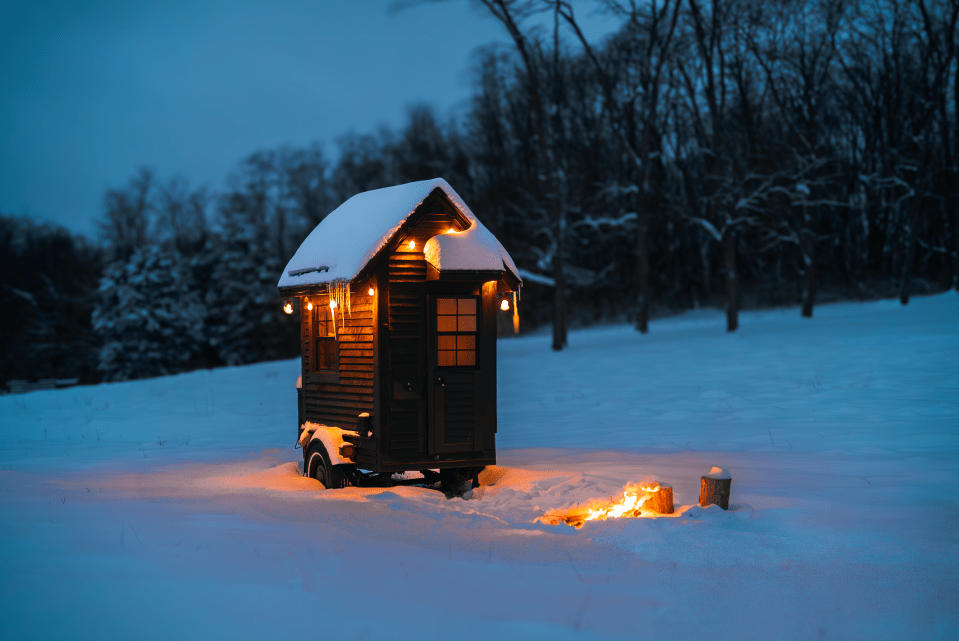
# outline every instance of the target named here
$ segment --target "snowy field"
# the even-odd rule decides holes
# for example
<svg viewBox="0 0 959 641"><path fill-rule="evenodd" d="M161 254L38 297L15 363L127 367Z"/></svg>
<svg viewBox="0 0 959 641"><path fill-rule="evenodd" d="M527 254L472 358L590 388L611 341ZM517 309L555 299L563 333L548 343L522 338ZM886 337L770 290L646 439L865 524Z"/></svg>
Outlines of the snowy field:
<svg viewBox="0 0 959 641"><path fill-rule="evenodd" d="M814 320L801 319L797 309L743 313L739 332L728 335L721 312L702 311L656 322L645 337L622 325L571 332L569 350L553 354L544 335L499 342L499 466L485 471L472 500L449 499L424 488L326 490L299 475L295 436L297 361L277 362L141 381L0 397L0 639L426 639L956 639L959 632L959 297L954 292L911 301L818 306ZM625 484L654 478L674 486L677 514L665 517L594 521L579 529L533 522L546 511L620 495ZM697 508L699 478L715 464L732 474L731 511Z"/></svg>

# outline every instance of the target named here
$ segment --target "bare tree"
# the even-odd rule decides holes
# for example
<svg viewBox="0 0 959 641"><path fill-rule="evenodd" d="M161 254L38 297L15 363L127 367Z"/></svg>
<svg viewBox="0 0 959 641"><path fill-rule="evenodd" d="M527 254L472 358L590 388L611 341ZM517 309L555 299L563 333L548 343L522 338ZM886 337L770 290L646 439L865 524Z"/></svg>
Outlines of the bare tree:
<svg viewBox="0 0 959 641"><path fill-rule="evenodd" d="M151 219L153 212L153 196L155 180L153 171L145 167L141 167L135 176L130 179L125 189L111 189L107 191L104 200L104 215L97 223L101 238L105 245L112 261L126 261L139 249L145 246L151 241L150 234Z"/></svg>
<svg viewBox="0 0 959 641"><path fill-rule="evenodd" d="M651 212L649 205L653 191L652 178L662 174L662 134L660 101L663 91L664 68L671 55L671 47L681 4L679 0L652 0L648 7L630 3L629 7L611 4L611 8L625 18L627 26L620 39L610 51L613 61L602 62L577 21L572 4L567 0L545 0L563 18L577 38L602 85L604 112L621 150L620 156L625 161L621 171L624 184L619 185L619 190L635 198L636 234L636 263L637 329L643 333L648 331L650 298L648 229ZM626 65L615 65L617 58L626 59ZM654 162L660 171L653 171ZM640 131L637 136L637 121Z"/></svg>
<svg viewBox="0 0 959 641"><path fill-rule="evenodd" d="M207 240L209 233L206 210L209 202L209 196L204 188L191 190L187 179L183 176L176 176L166 183L158 186L155 200L157 236L162 242L170 243L181 255L189 256L200 250Z"/></svg>
<svg viewBox="0 0 959 641"><path fill-rule="evenodd" d="M537 196L551 201L549 206L553 240L555 247L552 253L552 263L554 286L553 338L552 349L561 350L567 345L568 319L565 273L566 234L568 226L566 204L558 193L558 184L564 177L556 175L558 168L551 148L545 104L540 78L544 72L545 62L540 45L521 29L520 22L537 10L537 3L532 0L478 0L506 29L522 62L525 73L525 87L533 122L534 142L537 153Z"/></svg>
<svg viewBox="0 0 959 641"><path fill-rule="evenodd" d="M788 196L790 208L799 213L789 217L789 226L796 232L788 236L795 240L800 253L803 279L801 313L802 317L812 317L816 290L816 246L819 239L819 199L824 190L823 175L836 152L829 143L829 129L823 113L831 112L830 98L835 94L833 72L835 56L835 39L841 23L843 0L804 0L800 2L769 5L760 31L746 31L749 48L764 73L767 87L777 108L779 116L786 127L783 158L786 186L781 191Z"/></svg>
<svg viewBox="0 0 959 641"><path fill-rule="evenodd" d="M695 146L689 150L709 166L703 172L703 193L690 195L689 204L695 212L689 219L704 228L721 246L726 285L727 332L738 329L739 295L740 290L737 259L737 231L740 226L753 221L749 215L739 215L743 198L735 198L742 185L734 175L738 152L731 137L729 107L731 83L729 76L731 59L739 55L737 21L743 18L742 3L711 0L709 7L701 6L698 0L688 0L689 9L684 13L691 54L687 64L679 63L678 68L686 90L688 111L693 121ZM687 178L686 183L691 189L700 190L698 178Z"/></svg>

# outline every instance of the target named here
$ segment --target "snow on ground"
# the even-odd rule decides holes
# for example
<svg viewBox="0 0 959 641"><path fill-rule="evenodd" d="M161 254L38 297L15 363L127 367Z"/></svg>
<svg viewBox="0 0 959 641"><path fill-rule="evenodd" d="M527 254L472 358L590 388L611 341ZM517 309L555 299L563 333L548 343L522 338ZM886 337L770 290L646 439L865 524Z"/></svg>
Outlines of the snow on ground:
<svg viewBox="0 0 959 641"><path fill-rule="evenodd" d="M572 332L569 350L553 354L546 336L500 342L498 466L485 471L472 500L450 499L424 488L327 490L300 475L295 426L295 360L132 382L0 397L0 639L119 639L316 637L408 639L440 634L465 638L798 639L951 639L959 636L959 297L952 293L913 300L907 308L890 301L820 306L813 321L799 318L797 309L743 313L741 330L730 336L718 311L702 311L655 323L646 337L622 325ZM588 522L582 529L533 523L545 511L621 495L624 484L651 479L673 485L678 514L656 518ZM716 465L732 474L731 510L698 507L699 477Z"/></svg>

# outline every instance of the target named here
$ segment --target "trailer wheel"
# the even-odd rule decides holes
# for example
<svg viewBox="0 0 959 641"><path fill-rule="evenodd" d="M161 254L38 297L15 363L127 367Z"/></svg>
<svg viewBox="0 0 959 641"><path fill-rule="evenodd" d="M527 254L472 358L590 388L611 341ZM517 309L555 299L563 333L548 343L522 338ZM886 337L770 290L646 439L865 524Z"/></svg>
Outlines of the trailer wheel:
<svg viewBox="0 0 959 641"><path fill-rule="evenodd" d="M341 488L347 486L347 479L339 465L332 465L328 454L321 441L314 440L310 445L307 452L306 462L307 476L319 481L328 489Z"/></svg>
<svg viewBox="0 0 959 641"><path fill-rule="evenodd" d="M461 496L473 488L478 487L478 483L473 483L479 473L484 468L480 467L466 467L464 468L456 468L440 469L440 475L441 489L448 498L456 496Z"/></svg>

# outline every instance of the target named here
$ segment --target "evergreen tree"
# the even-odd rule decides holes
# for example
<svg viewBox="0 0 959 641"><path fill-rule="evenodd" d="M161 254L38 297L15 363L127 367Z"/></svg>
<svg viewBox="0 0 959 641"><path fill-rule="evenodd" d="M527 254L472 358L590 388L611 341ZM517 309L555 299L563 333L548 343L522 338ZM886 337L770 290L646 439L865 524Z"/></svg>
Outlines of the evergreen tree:
<svg viewBox="0 0 959 641"><path fill-rule="evenodd" d="M57 225L36 223L26 218L0 215L0 313L0 384L10 379L79 378L85 382L97 381L97 342L89 323L96 297L96 290L102 269L102 254L97 248Z"/></svg>
<svg viewBox="0 0 959 641"><path fill-rule="evenodd" d="M282 267L268 241L259 233L254 223L225 210L222 240L214 247L209 282L206 287L206 333L212 350L226 365L235 365L291 356L289 336L294 336L292 343L295 347L295 335L299 328L282 313L276 285Z"/></svg>
<svg viewBox="0 0 959 641"><path fill-rule="evenodd" d="M198 293L192 289L189 266L176 251L149 246L136 251L127 262L119 261L108 266L99 286L99 300L92 316L93 328L102 341L98 368L107 380L124 380L171 374L188 369L196 359L203 340L202 331L203 308Z"/></svg>

